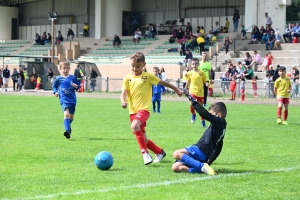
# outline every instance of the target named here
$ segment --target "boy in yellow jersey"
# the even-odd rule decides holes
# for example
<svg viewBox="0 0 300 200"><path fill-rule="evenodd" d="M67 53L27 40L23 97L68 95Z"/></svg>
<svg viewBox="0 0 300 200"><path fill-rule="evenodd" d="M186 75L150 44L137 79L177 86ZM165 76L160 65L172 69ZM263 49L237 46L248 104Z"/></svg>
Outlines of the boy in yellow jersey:
<svg viewBox="0 0 300 200"><path fill-rule="evenodd" d="M162 80L158 77L153 74L147 72L143 72L142 68L146 65L145 61L145 57L143 53L137 52L130 57L130 61L132 68L132 72L124 77L122 87L122 92L120 97L121 105L124 109L128 106L130 117L131 127L132 131L135 136L143 156L144 164L147 165L153 162L159 162L166 156L166 154L163 149L159 147L152 141L147 137L145 129L147 121L150 115L150 109L152 93L152 84L156 85L159 84L170 88L174 90L178 95L178 96L182 96L182 91L178 88L171 84L167 82ZM148 149L155 153L155 157L154 161L148 152Z"/></svg>
<svg viewBox="0 0 300 200"><path fill-rule="evenodd" d="M204 86L202 85L206 84L206 77L205 73L201 70L198 69L199 63L199 59L197 58L193 58L192 61L192 70L187 73L187 83L185 88L190 90L189 91L189 92L194 99L202 106L203 105L204 97ZM191 122L192 123L194 123L196 118L196 115L195 110L191 103L190 104L190 112L192 113ZM204 118L201 117L201 118L202 127L206 127Z"/></svg>
<svg viewBox="0 0 300 200"><path fill-rule="evenodd" d="M287 75L286 77L286 68L284 67L279 67L278 70L279 78L277 78L274 84L274 92L277 97L278 103L278 108L277 113L278 117L277 120L277 124L283 124L288 125L287 121L288 113L288 107L290 94L291 88L291 84L290 79ZM282 108L284 105L284 112L283 121L281 120Z"/></svg>

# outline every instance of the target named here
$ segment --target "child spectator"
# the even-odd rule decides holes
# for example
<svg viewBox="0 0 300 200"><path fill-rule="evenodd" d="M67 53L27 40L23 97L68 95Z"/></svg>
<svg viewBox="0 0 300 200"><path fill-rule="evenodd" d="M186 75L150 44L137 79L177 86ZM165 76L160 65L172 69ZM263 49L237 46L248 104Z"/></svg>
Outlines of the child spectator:
<svg viewBox="0 0 300 200"><path fill-rule="evenodd" d="M161 103L160 105L161 99L161 94L164 94L166 91L165 87L159 84L155 85L152 85L152 102L153 110L154 114L156 111L159 115L161 113L160 111ZM159 73L159 69L158 67L154 67L153 69L154 75L160 78L161 80L162 78L162 77ZM157 111L156 108L156 102L157 104Z"/></svg>
<svg viewBox="0 0 300 200"><path fill-rule="evenodd" d="M22 79L20 74L18 75L17 84L18 82L17 86L17 90L20 91L22 90Z"/></svg>
<svg viewBox="0 0 300 200"><path fill-rule="evenodd" d="M272 65L272 62L274 58L271 54L271 52L268 52L267 62L266 71L266 72L270 69L270 65Z"/></svg>
<svg viewBox="0 0 300 200"><path fill-rule="evenodd" d="M180 46L180 51L179 49L180 55L181 56L185 56L186 54L185 42L183 41L181 41Z"/></svg>
<svg viewBox="0 0 300 200"><path fill-rule="evenodd" d="M228 55L229 47L230 43L231 45L231 40L230 42L229 37L226 37L223 45L225 48L226 55Z"/></svg>
<svg viewBox="0 0 300 200"><path fill-rule="evenodd" d="M244 101L245 99L245 79L246 78L242 77L240 79L240 87L241 99L239 100Z"/></svg>
<svg viewBox="0 0 300 200"><path fill-rule="evenodd" d="M225 89L227 89L229 93L229 86L228 88L229 83L228 85L229 77L229 69L228 67L222 75L221 78L221 88L219 89L223 90L224 95L225 93Z"/></svg>
<svg viewBox="0 0 300 200"><path fill-rule="evenodd" d="M266 77L264 79L264 90L263 88L264 92L263 96L266 97L267 89L269 88L269 84L272 79L271 80L271 75L268 73L266 73Z"/></svg>
<svg viewBox="0 0 300 200"><path fill-rule="evenodd" d="M211 44L209 45L213 46L217 40L217 39L214 33L213 32L211 39Z"/></svg>
<svg viewBox="0 0 300 200"><path fill-rule="evenodd" d="M227 113L226 105L222 102L216 102L210 106L208 111L203 107L189 95L191 103L199 115L210 122L210 126L206 129L201 137L196 144L177 150L173 153L173 157L176 161L172 166L172 170L175 172L200 173L204 173L210 175L214 175L216 174L213 168L209 167L217 158L220 154L223 146L223 140L225 135L227 122L225 120Z"/></svg>
<svg viewBox="0 0 300 200"><path fill-rule="evenodd" d="M34 74L32 74L30 78L30 82L33 84L36 84L37 80Z"/></svg>
<svg viewBox="0 0 300 200"><path fill-rule="evenodd" d="M230 24L229 20L228 19L227 17L225 20L225 24L223 32L226 33L228 33L229 28ZM227 32L225 32L226 29Z"/></svg>
<svg viewBox="0 0 300 200"><path fill-rule="evenodd" d="M251 84L252 82L252 86L254 97L257 98L258 97L257 92L257 76L253 76L252 79Z"/></svg>
<svg viewBox="0 0 300 200"><path fill-rule="evenodd" d="M289 77L286 76L286 68L284 67L279 67L278 70L279 78L277 78L274 84L274 92L277 97L278 104L277 115L277 124L281 124L288 125L287 121L288 113L288 109L289 99L291 88L291 83ZM283 122L281 119L282 111L282 107L284 107L284 109Z"/></svg>
<svg viewBox="0 0 300 200"><path fill-rule="evenodd" d="M282 38L280 34L279 35L279 31L276 31L275 38L274 46L274 50L278 50L279 48L279 46L281 43Z"/></svg>
<svg viewBox="0 0 300 200"><path fill-rule="evenodd" d="M230 82L230 89L232 98L229 100L235 100L236 96L236 85L237 85L235 77L232 77L232 80Z"/></svg>
<svg viewBox="0 0 300 200"><path fill-rule="evenodd" d="M293 99L298 98L299 84L299 79L296 79L293 84L293 88L291 89L293 89L292 96Z"/></svg>
<svg viewBox="0 0 300 200"><path fill-rule="evenodd" d="M213 85L214 81L210 81L209 83L208 92L210 97L213 97Z"/></svg>
<svg viewBox="0 0 300 200"><path fill-rule="evenodd" d="M122 108L127 108L127 103L129 110L131 127L132 131L135 136L141 152L143 156L144 164L147 165L153 163L151 162L160 162L166 155L163 149L159 147L151 140L147 137L145 127L146 129L146 122L150 115L151 93L152 85L160 84L166 87L170 87L172 89L180 96L182 95L182 91L175 86L165 81L164 81L152 74L147 72L143 72L142 69L146 64L144 54L140 52L137 52L130 57L130 61L132 69L132 72L124 77L122 85L122 92L120 98ZM155 157L154 161L152 159L148 151L148 149L155 153Z"/></svg>
<svg viewBox="0 0 300 200"><path fill-rule="evenodd" d="M136 29L138 30L136 30L133 38L132 39L133 42L135 43L139 43L139 42L141 38L141 32L139 28Z"/></svg>
<svg viewBox="0 0 300 200"><path fill-rule="evenodd" d="M36 85L35 90L39 90L41 85L41 78L39 74L38 73L36 81Z"/></svg>
<svg viewBox="0 0 300 200"><path fill-rule="evenodd" d="M64 136L68 139L69 139L72 131L71 130L71 124L74 118L75 111L76 105L76 97L75 90L78 90L80 87L80 83L77 78L73 75L69 74L70 70L70 65L68 62L64 61L59 64L59 68L61 71L61 75L57 77L52 86L52 90L54 95L59 98L60 103L63 111L64 113L64 125L65 129Z"/></svg>
<svg viewBox="0 0 300 200"><path fill-rule="evenodd" d="M243 39L243 41L245 37L247 39L245 26L243 24L242 26L242 30L241 31Z"/></svg>
<svg viewBox="0 0 300 200"><path fill-rule="evenodd" d="M268 59L268 54L265 54L265 57L262 65L258 71L259 72L263 72L261 71L265 69L267 72L268 70L267 71ZM271 66L270 64L269 68Z"/></svg>
<svg viewBox="0 0 300 200"><path fill-rule="evenodd" d="M121 43L121 41L118 35L116 34L114 34L113 45L114 48L119 47Z"/></svg>

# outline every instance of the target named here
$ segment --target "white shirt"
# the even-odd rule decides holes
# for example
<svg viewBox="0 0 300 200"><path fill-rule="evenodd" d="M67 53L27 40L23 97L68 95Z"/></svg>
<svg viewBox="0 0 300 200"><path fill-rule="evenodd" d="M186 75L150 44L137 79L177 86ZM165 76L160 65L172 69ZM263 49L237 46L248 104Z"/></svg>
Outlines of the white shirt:
<svg viewBox="0 0 300 200"><path fill-rule="evenodd" d="M266 24L272 24L272 21L271 17L267 16L269 17L266 17Z"/></svg>
<svg viewBox="0 0 300 200"><path fill-rule="evenodd" d="M168 80L167 79L166 73L164 72L161 73L162 79L164 81Z"/></svg>
<svg viewBox="0 0 300 200"><path fill-rule="evenodd" d="M141 37L141 31L136 31L134 37L136 39L140 37Z"/></svg>

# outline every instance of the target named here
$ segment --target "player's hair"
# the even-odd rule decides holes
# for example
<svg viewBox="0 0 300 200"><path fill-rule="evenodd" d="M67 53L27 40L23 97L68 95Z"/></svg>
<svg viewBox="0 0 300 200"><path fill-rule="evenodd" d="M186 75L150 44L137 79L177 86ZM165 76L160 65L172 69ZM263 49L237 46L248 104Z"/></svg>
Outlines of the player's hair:
<svg viewBox="0 0 300 200"><path fill-rule="evenodd" d="M154 65L153 70L157 70L159 72L160 71L158 67L156 65L155 67Z"/></svg>
<svg viewBox="0 0 300 200"><path fill-rule="evenodd" d="M145 58L144 54L140 52L137 52L133 54L130 58L130 60L134 60L136 62L145 62Z"/></svg>
<svg viewBox="0 0 300 200"><path fill-rule="evenodd" d="M286 71L286 68L282 66L281 65L278 69L278 71Z"/></svg>
<svg viewBox="0 0 300 200"><path fill-rule="evenodd" d="M197 58L192 58L192 61L196 61L199 62L199 59Z"/></svg>
<svg viewBox="0 0 300 200"><path fill-rule="evenodd" d="M59 64L59 69L61 69L63 65L68 65L70 68L70 64L66 59L65 61L61 61Z"/></svg>
<svg viewBox="0 0 300 200"><path fill-rule="evenodd" d="M209 107L209 110L211 110L215 112L216 113L221 113L221 117L224 118L226 118L227 113L227 109L225 104L222 102L217 102L213 104Z"/></svg>

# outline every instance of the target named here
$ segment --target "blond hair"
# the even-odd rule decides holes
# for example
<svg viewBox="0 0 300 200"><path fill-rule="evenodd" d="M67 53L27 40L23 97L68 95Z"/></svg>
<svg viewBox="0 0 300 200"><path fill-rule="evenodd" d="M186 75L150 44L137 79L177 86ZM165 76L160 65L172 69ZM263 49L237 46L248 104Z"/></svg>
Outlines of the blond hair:
<svg viewBox="0 0 300 200"><path fill-rule="evenodd" d="M59 64L59 69L63 68L62 67L62 66L67 65L70 67L70 65L69 61L65 60L66 61L61 61Z"/></svg>
<svg viewBox="0 0 300 200"><path fill-rule="evenodd" d="M145 62L145 58L144 54L140 52L137 52L131 56L130 59L130 60L134 60L136 62Z"/></svg>

